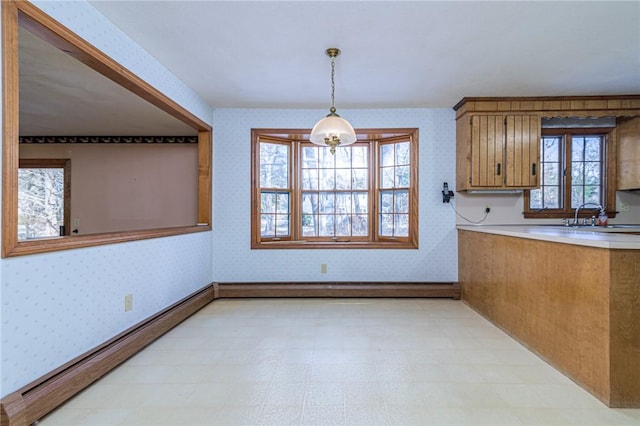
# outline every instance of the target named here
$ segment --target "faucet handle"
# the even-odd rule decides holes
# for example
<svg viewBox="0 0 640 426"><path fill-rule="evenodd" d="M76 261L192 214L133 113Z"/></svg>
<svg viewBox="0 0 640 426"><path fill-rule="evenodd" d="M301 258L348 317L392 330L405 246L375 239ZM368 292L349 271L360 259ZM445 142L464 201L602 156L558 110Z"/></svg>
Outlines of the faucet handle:
<svg viewBox="0 0 640 426"><path fill-rule="evenodd" d="M565 227L569 227L570 225L570 219L568 218L562 218L563 223Z"/></svg>

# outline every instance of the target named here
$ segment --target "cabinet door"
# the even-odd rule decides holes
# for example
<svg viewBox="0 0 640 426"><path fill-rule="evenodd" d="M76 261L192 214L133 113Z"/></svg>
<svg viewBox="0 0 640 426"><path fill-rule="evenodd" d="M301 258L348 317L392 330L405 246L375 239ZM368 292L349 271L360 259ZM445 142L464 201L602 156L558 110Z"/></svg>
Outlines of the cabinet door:
<svg viewBox="0 0 640 426"><path fill-rule="evenodd" d="M505 187L534 188L539 186L539 169L540 124L540 118L535 115L510 115L505 118L506 135L505 144L505 155L504 162L506 166L505 173Z"/></svg>
<svg viewBox="0 0 640 426"><path fill-rule="evenodd" d="M619 190L629 190L640 189L640 117L636 117L626 120L619 119L617 124L618 142L617 184Z"/></svg>
<svg viewBox="0 0 640 426"><path fill-rule="evenodd" d="M504 180L504 166L503 162L505 133L504 135L504 115L475 115L471 117L471 130L470 134L471 144L471 152L470 183L471 187L502 187Z"/></svg>

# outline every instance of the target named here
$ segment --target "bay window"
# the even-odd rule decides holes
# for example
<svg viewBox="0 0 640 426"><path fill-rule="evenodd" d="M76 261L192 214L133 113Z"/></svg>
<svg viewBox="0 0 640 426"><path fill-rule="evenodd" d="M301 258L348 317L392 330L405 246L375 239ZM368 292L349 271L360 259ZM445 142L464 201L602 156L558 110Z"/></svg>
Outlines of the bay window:
<svg viewBox="0 0 640 426"><path fill-rule="evenodd" d="M337 148L335 154L331 154L330 149L308 143L308 131L292 130L254 130L252 132L252 248L311 248L315 247L350 248L417 248L417 169L417 129L378 129L358 132L358 141L352 145Z"/></svg>

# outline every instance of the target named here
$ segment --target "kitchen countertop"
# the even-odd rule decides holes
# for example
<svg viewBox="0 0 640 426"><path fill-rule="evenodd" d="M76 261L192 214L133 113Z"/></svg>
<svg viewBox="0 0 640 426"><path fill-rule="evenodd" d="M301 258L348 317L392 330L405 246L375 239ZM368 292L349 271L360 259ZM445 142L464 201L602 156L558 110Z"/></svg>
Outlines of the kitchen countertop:
<svg viewBox="0 0 640 426"><path fill-rule="evenodd" d="M535 225L458 225L457 229L462 230L516 237L546 241L569 244L595 247L611 249L633 249L640 250L640 235L636 235L625 233L604 232L590 231L584 228L574 228L559 226Z"/></svg>

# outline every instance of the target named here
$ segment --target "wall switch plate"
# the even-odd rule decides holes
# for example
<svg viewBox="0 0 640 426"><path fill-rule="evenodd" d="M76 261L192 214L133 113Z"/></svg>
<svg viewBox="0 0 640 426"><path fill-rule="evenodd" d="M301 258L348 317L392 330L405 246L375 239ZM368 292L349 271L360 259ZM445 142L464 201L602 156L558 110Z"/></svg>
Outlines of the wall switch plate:
<svg viewBox="0 0 640 426"><path fill-rule="evenodd" d="M321 264L320 272L324 274L325 273L327 273L327 264Z"/></svg>
<svg viewBox="0 0 640 426"><path fill-rule="evenodd" d="M125 296L125 312L128 311L132 310L133 299L132 294L128 294L126 295Z"/></svg>
<svg viewBox="0 0 640 426"><path fill-rule="evenodd" d="M629 203L623 201L619 201L618 204L618 210L621 212L628 212L630 211L630 207Z"/></svg>

